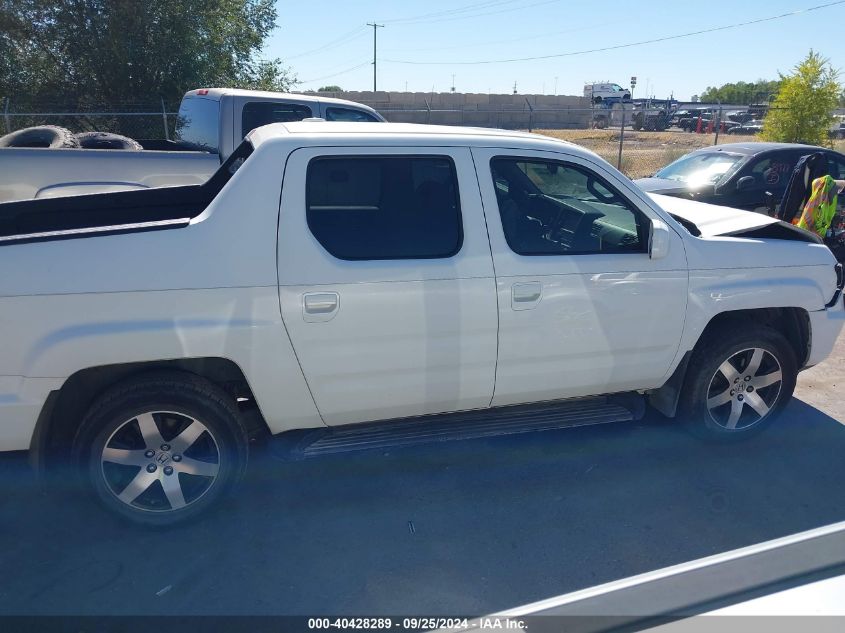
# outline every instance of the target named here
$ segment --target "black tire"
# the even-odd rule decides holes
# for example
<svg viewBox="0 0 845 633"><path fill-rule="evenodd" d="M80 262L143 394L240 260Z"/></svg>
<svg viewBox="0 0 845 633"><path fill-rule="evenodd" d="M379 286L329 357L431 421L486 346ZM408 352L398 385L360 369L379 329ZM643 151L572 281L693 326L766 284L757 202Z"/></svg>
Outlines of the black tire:
<svg viewBox="0 0 845 633"><path fill-rule="evenodd" d="M63 127L48 125L44 125L21 129L10 133L0 138L0 148L78 148L79 144L73 133Z"/></svg>
<svg viewBox="0 0 845 633"><path fill-rule="evenodd" d="M145 374L111 388L95 401L85 416L74 442L74 454L80 465L86 482L106 509L136 523L154 526L167 526L193 518L215 506L230 492L244 474L248 457L248 436L235 403L231 397L213 384L192 374L169 371Z"/></svg>
<svg viewBox="0 0 845 633"><path fill-rule="evenodd" d="M86 132L75 135L80 147L87 149L128 150L137 151L143 150L141 144L130 138L121 135L104 132Z"/></svg>
<svg viewBox="0 0 845 633"><path fill-rule="evenodd" d="M727 323L707 335L696 347L691 357L680 402L679 411L683 421L694 434L704 439L722 442L738 441L754 436L774 422L792 397L798 372L795 354L791 346L781 333L771 328L758 326L749 320L735 320ZM744 372L753 363L756 350L762 350L756 370ZM729 362L728 374L733 369L736 373L730 379L721 368ZM764 385L775 377L777 367L780 372L780 382ZM736 406L739 411L739 417L730 428ZM768 411L762 415L757 411L764 408ZM714 406L724 398L724 403Z"/></svg>

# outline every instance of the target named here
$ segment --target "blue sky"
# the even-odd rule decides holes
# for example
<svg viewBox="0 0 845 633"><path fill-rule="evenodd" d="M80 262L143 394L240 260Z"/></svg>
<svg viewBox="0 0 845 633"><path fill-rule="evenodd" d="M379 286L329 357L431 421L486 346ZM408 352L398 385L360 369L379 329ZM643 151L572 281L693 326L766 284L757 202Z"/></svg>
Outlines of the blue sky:
<svg viewBox="0 0 845 633"><path fill-rule="evenodd" d="M516 80L519 93L544 93L581 94L584 82L609 80L626 86L632 76L639 77L635 96L650 94L686 99L710 86L735 81L777 77L778 71L788 72L812 47L829 59L835 68L845 71L845 4L742 27L627 48L540 60L505 62L499 60L561 54L643 41L760 19L828 3L833 0L721 0L660 2L613 0L324 0L321 4L278 1L278 26L263 52L266 57L282 57L302 81L296 89L312 89L334 83L347 90L372 90L372 30L366 22L384 23L378 31L378 90L450 91L453 73L457 92L509 93ZM460 62L495 61L483 64L460 64Z"/></svg>

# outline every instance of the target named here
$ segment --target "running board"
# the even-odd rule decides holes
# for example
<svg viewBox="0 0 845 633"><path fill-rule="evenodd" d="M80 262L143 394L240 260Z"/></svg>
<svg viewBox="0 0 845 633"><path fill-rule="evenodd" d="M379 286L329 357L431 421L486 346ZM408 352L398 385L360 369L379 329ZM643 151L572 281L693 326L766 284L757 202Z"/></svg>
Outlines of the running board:
<svg viewBox="0 0 845 633"><path fill-rule="evenodd" d="M584 426L636 420L644 416L644 399L637 394L619 394L613 396L550 402L538 404L501 407L448 414L442 414L316 429L288 432L273 437L271 447L273 454L282 459L297 461L325 455L391 448L405 447L449 441L501 436Z"/></svg>

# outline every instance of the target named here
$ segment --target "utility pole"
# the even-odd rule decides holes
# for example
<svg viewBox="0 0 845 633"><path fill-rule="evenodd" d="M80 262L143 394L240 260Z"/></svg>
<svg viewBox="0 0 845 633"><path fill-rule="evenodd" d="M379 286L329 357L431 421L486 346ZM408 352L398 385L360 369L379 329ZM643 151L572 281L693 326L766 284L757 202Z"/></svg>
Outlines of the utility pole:
<svg viewBox="0 0 845 633"><path fill-rule="evenodd" d="M455 74L452 74L452 79L451 92L454 93L455 91Z"/></svg>
<svg viewBox="0 0 845 633"><path fill-rule="evenodd" d="M557 95L558 81L558 76L555 76L554 87L554 94Z"/></svg>
<svg viewBox="0 0 845 633"><path fill-rule="evenodd" d="M373 79L373 92L375 93L377 90L377 77L376 73L377 67L377 28L383 28L385 25L380 25L374 22L375 23L367 23L367 26L372 26L374 30L373 33Z"/></svg>

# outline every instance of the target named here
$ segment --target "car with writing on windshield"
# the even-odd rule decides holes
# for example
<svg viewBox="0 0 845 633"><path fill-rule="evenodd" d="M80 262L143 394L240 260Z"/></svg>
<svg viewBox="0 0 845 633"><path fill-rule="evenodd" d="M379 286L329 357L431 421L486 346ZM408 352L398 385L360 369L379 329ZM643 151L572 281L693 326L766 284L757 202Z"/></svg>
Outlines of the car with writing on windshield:
<svg viewBox="0 0 845 633"><path fill-rule="evenodd" d="M691 199L701 202L767 213L768 209L766 192L770 192L776 202L781 199L794 168L801 156L820 151L827 158L828 172L835 179L845 178L845 155L826 148L808 145L781 143L750 142L727 144L699 149L680 158L658 171L652 177L639 179L634 182L647 192Z"/></svg>

